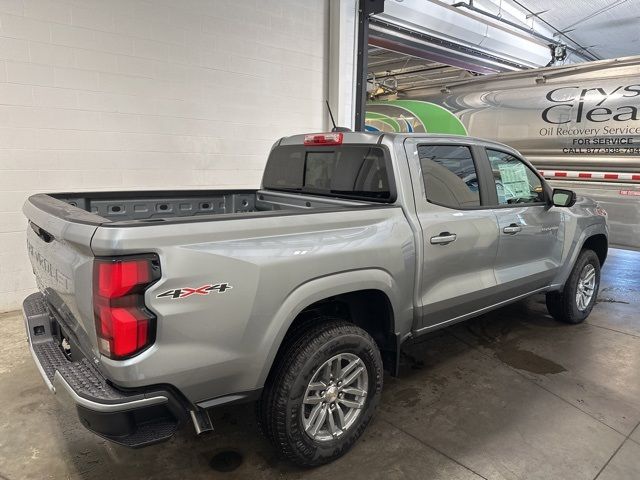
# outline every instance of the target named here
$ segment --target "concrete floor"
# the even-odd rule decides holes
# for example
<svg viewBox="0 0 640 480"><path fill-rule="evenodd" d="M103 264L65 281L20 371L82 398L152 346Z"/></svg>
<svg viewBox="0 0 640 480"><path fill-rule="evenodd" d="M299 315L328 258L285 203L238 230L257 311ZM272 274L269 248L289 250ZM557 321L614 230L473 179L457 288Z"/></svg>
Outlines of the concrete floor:
<svg viewBox="0 0 640 480"><path fill-rule="evenodd" d="M215 433L197 439L190 427L169 442L137 451L117 447L83 430L71 412L63 414L41 379L26 348L22 321L18 312L0 315L0 458L0 479L97 479L190 478L269 479L273 478L460 479L640 479L640 253L614 250L604 268L600 300L586 324L571 326L555 323L546 313L542 295L437 333L405 349L402 378L386 378L381 408L362 439L348 455L330 465L312 470L300 470L278 459L271 447L258 435L252 406L238 406L214 412ZM240 465L233 465L231 451L241 456Z"/></svg>

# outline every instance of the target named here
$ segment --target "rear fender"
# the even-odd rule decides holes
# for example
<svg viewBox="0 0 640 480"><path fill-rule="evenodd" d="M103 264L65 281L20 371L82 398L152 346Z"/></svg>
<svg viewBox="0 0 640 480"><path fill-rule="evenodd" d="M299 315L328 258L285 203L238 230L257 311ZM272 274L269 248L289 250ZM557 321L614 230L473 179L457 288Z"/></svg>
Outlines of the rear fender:
<svg viewBox="0 0 640 480"><path fill-rule="evenodd" d="M401 313L397 311L398 299L394 292L398 291L394 280L388 272L378 269L359 270L342 272L314 279L301 285L289 294L275 315L263 343L267 353L258 381L261 386L265 383L281 344L289 328L298 315L307 307L317 302L336 295L363 290L379 290L385 293L389 299L393 310L395 322L393 326L394 331L398 329L398 323Z"/></svg>

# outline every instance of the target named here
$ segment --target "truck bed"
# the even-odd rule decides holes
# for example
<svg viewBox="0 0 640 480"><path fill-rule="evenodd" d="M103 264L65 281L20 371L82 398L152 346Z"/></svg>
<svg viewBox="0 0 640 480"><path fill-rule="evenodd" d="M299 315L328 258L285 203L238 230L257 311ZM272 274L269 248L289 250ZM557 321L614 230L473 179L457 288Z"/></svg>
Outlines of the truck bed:
<svg viewBox="0 0 640 480"><path fill-rule="evenodd" d="M87 213L83 217L87 223L98 223L136 221L146 222L165 221L175 218L199 216L237 215L260 212L292 212L320 208L346 208L369 205L368 202L338 199L264 190L177 190L171 191L88 192L38 195L31 198L42 207L55 208L56 204L60 209L60 203L52 200L57 200L71 206L78 213L78 208ZM88 222L92 217L95 222Z"/></svg>

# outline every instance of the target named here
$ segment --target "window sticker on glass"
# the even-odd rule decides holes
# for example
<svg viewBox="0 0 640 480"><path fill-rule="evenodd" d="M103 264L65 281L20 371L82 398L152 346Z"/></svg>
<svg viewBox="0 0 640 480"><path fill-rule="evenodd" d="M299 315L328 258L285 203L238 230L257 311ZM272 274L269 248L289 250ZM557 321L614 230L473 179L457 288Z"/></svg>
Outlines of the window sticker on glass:
<svg viewBox="0 0 640 480"><path fill-rule="evenodd" d="M544 194L542 184L540 178L524 163L516 157L505 152L495 151L487 148L487 153L493 173L499 205L516 204L536 203L544 201Z"/></svg>
<svg viewBox="0 0 640 480"><path fill-rule="evenodd" d="M502 164L498 165L499 170L503 186L513 197L525 197L529 195L530 189L526 168L524 164L518 162L515 164Z"/></svg>

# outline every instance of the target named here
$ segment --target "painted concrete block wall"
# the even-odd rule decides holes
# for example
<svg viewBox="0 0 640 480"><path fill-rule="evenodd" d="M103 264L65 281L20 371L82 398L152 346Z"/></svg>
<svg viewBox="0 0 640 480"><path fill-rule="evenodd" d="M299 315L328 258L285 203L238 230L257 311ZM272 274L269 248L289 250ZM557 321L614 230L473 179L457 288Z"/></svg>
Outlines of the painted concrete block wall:
<svg viewBox="0 0 640 480"><path fill-rule="evenodd" d="M257 188L267 153L276 137L325 128L324 100L327 96L328 2L299 0L56 0L0 0L0 312L18 308L23 298L35 288L25 246L26 222L20 211L26 197L36 192L96 190L211 188Z"/></svg>

